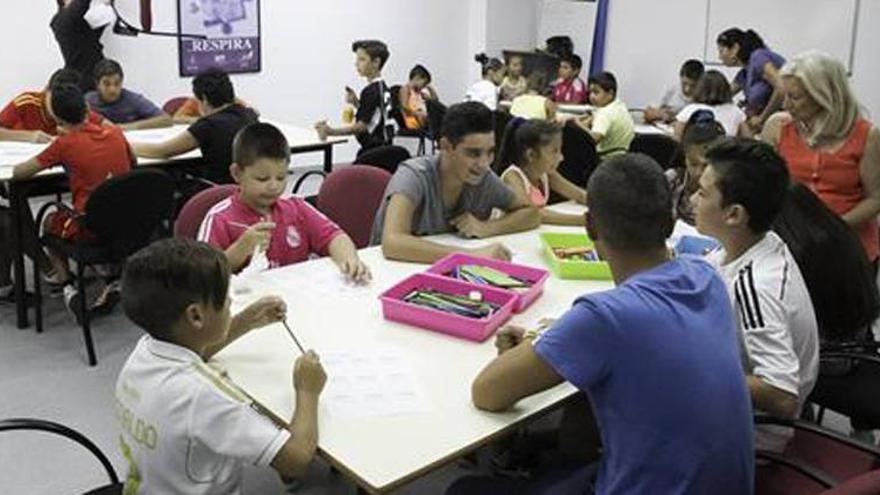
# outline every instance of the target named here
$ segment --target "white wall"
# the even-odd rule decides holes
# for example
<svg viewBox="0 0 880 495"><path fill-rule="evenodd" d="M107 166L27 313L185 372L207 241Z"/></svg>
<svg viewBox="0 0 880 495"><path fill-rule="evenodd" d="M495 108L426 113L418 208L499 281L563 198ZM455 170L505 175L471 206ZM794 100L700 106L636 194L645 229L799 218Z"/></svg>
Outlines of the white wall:
<svg viewBox="0 0 880 495"><path fill-rule="evenodd" d="M610 5L606 60L606 67L617 75L621 86L620 94L631 107L638 108L658 101L666 87L676 82L678 69L686 58L702 58L705 42L706 0L677 0L673 2L661 2L654 0L613 0ZM876 56L875 47L880 45L880 34L875 28L880 22L880 3L876 0L863 0L861 4L852 83L857 95L876 123L880 124L880 63Z"/></svg>
<svg viewBox="0 0 880 495"><path fill-rule="evenodd" d="M423 63L432 71L439 94L450 101L460 99L471 80L474 53L469 24L471 9L461 7L461 0L373 0L366 2L355 0L262 0L263 73L233 77L238 93L261 111L265 118L307 125L321 119L340 120L344 85L360 88L363 84L356 74L350 47L351 41L360 38L379 38L388 43L392 54L385 71L386 80L394 83L404 81L414 63ZM63 63L48 26L55 4L45 0L3 0L3 15L0 19L0 64L4 69L0 84L0 100L7 100L22 90L41 88L52 71ZM160 103L173 96L189 94L190 80L179 77L176 40L152 37L126 38L108 34L104 36L106 56L119 59L125 68L127 84ZM154 0L154 29L176 31L176 0ZM126 17L133 22L138 19L135 0L118 0L118 4ZM466 0L470 2L483 2L487 0Z"/></svg>
<svg viewBox="0 0 880 495"><path fill-rule="evenodd" d="M513 49L527 51L536 48L537 24L537 0L488 0L487 24L487 39L486 48L488 52L494 55L500 55L504 49Z"/></svg>

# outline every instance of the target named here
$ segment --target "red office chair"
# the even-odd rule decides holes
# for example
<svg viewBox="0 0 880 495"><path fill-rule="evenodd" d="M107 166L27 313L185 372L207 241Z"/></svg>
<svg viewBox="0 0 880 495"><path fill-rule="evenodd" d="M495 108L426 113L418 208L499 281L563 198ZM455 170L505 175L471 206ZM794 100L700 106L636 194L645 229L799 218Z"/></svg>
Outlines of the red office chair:
<svg viewBox="0 0 880 495"><path fill-rule="evenodd" d="M172 117L189 99L189 97L174 97L167 101L162 107L164 112Z"/></svg>
<svg viewBox="0 0 880 495"><path fill-rule="evenodd" d="M322 182L317 199L317 208L342 228L352 239L358 248L368 247L373 223L378 208L383 198L384 192L392 176L389 172L373 166L354 165L331 172Z"/></svg>
<svg viewBox="0 0 880 495"><path fill-rule="evenodd" d="M181 210L175 222L174 229L175 236L196 239L201 225L209 210L222 201L229 197L237 191L238 186L234 185L218 185L202 191L190 198Z"/></svg>
<svg viewBox="0 0 880 495"><path fill-rule="evenodd" d="M791 426L796 432L783 454L777 454L759 451L757 455L759 462L756 472L755 495L817 495L831 493L847 494L852 492L842 491L848 486L860 487L878 481L877 476L868 476L880 467L880 448L858 442L809 422L797 420L789 420L759 416L755 423Z"/></svg>

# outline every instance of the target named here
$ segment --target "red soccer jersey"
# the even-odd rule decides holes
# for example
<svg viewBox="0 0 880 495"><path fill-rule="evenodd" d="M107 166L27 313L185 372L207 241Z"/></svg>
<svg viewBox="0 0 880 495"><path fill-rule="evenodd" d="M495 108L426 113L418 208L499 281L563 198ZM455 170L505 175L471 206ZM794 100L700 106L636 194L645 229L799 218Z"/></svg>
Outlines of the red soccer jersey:
<svg viewBox="0 0 880 495"><path fill-rule="evenodd" d="M36 157L42 167L46 168L56 165L63 165L69 178L74 208L78 212L82 212L91 193L102 183L113 176L124 174L130 170L132 161L129 145L121 129L115 126L105 127L91 123L86 123L79 129L70 133L61 135Z"/></svg>
<svg viewBox="0 0 880 495"><path fill-rule="evenodd" d="M19 95L4 107L0 115L0 127L11 130L34 131L40 130L54 136L58 134L57 123L48 113L45 103L45 92L26 92ZM90 123L99 124L104 120L101 116L89 109L87 113L87 119Z"/></svg>

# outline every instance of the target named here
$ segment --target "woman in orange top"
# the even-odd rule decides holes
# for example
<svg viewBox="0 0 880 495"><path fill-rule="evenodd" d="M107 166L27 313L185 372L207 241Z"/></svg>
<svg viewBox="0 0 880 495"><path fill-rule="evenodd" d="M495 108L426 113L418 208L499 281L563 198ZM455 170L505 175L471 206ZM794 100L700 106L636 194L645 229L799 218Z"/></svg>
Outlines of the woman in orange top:
<svg viewBox="0 0 880 495"><path fill-rule="evenodd" d="M782 68L785 112L772 116L764 130L764 138L775 145L787 162L793 179L809 187L829 208L837 213L858 233L869 260L875 264L880 256L877 217L880 212L880 131L863 117L849 84L843 64L829 56L816 52L808 52L793 59Z"/></svg>

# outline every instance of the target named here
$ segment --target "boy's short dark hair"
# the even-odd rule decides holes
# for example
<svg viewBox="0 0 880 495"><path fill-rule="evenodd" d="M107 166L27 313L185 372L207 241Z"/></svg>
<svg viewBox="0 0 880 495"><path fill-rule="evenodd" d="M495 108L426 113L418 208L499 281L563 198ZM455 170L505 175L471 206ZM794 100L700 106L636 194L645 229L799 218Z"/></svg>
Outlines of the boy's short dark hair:
<svg viewBox="0 0 880 495"><path fill-rule="evenodd" d="M445 138L454 146L461 142L468 135L473 134L494 133L494 120L492 111L481 102L465 102L453 105L449 107L443 119L440 132L440 137Z"/></svg>
<svg viewBox="0 0 880 495"><path fill-rule="evenodd" d="M680 76L694 81L698 81L705 71L705 66L701 61L694 59L688 59L682 66L680 70Z"/></svg>
<svg viewBox="0 0 880 495"><path fill-rule="evenodd" d="M589 77L588 81L588 85L596 84L605 91L614 93L616 96L618 85L615 76L609 72L600 72L602 73L595 74Z"/></svg>
<svg viewBox="0 0 880 495"><path fill-rule="evenodd" d="M198 100L205 100L213 107L217 108L235 102L235 93L233 85L227 73L218 69L211 69L195 77L192 82L193 93Z"/></svg>
<svg viewBox="0 0 880 495"><path fill-rule="evenodd" d="M370 58L371 60L380 59L379 69L382 70L390 57L390 52L387 46L384 42L377 40L359 40L352 43L352 52L357 52L358 49L362 49Z"/></svg>
<svg viewBox="0 0 880 495"><path fill-rule="evenodd" d="M762 233L768 231L779 213L786 199L789 185L789 174L785 161L771 145L756 140L743 138L728 138L715 145L707 152L706 157L715 174L717 187L721 194L721 203L724 207L734 204L742 205L749 214L748 226L755 233Z"/></svg>
<svg viewBox="0 0 880 495"><path fill-rule="evenodd" d="M79 72L73 69L63 68L55 71L49 79L48 88L51 90L58 86L67 84L80 85L81 81L81 76Z"/></svg>
<svg viewBox="0 0 880 495"><path fill-rule="evenodd" d="M641 252L663 247L673 229L672 200L668 182L661 167L649 156L637 153L628 153L605 160L592 174L588 183L588 205L590 213L596 223L599 237L612 248L628 252Z"/></svg>
<svg viewBox="0 0 880 495"><path fill-rule="evenodd" d="M159 241L132 255L126 262L122 279L122 306L128 318L156 339L170 340L172 327L181 319L187 306L196 303L211 304L217 311L224 307L228 295L230 268L224 253L207 244L184 238L177 237Z"/></svg>
<svg viewBox="0 0 880 495"><path fill-rule="evenodd" d="M282 160L286 163L290 163L290 148L284 135L277 127L267 123L254 123L243 128L237 133L233 142L233 162L243 169L250 166L260 159L266 158L276 160Z"/></svg>
<svg viewBox="0 0 880 495"><path fill-rule="evenodd" d="M694 90L694 101L698 103L714 106L731 103L733 95L729 81L720 71L714 70L708 70L700 77Z"/></svg>
<svg viewBox="0 0 880 495"><path fill-rule="evenodd" d="M572 53L564 55L561 59L561 62L567 63L576 71L582 70L583 64L582 58L579 55Z"/></svg>
<svg viewBox="0 0 880 495"><path fill-rule="evenodd" d="M53 88L51 95L51 100L52 112L57 118L66 123L73 125L81 124L86 119L87 106L82 91L78 85L72 84L63 84Z"/></svg>
<svg viewBox="0 0 880 495"><path fill-rule="evenodd" d="M411 70L409 74L409 78L410 80L417 77L424 79L429 83L431 82L432 78L430 73L427 68L420 64L416 64Z"/></svg>
<svg viewBox="0 0 880 495"><path fill-rule="evenodd" d="M119 76L122 79L124 79L124 73L122 67L117 61L110 59L104 59L95 66L94 73L94 80L98 82L105 77Z"/></svg>

